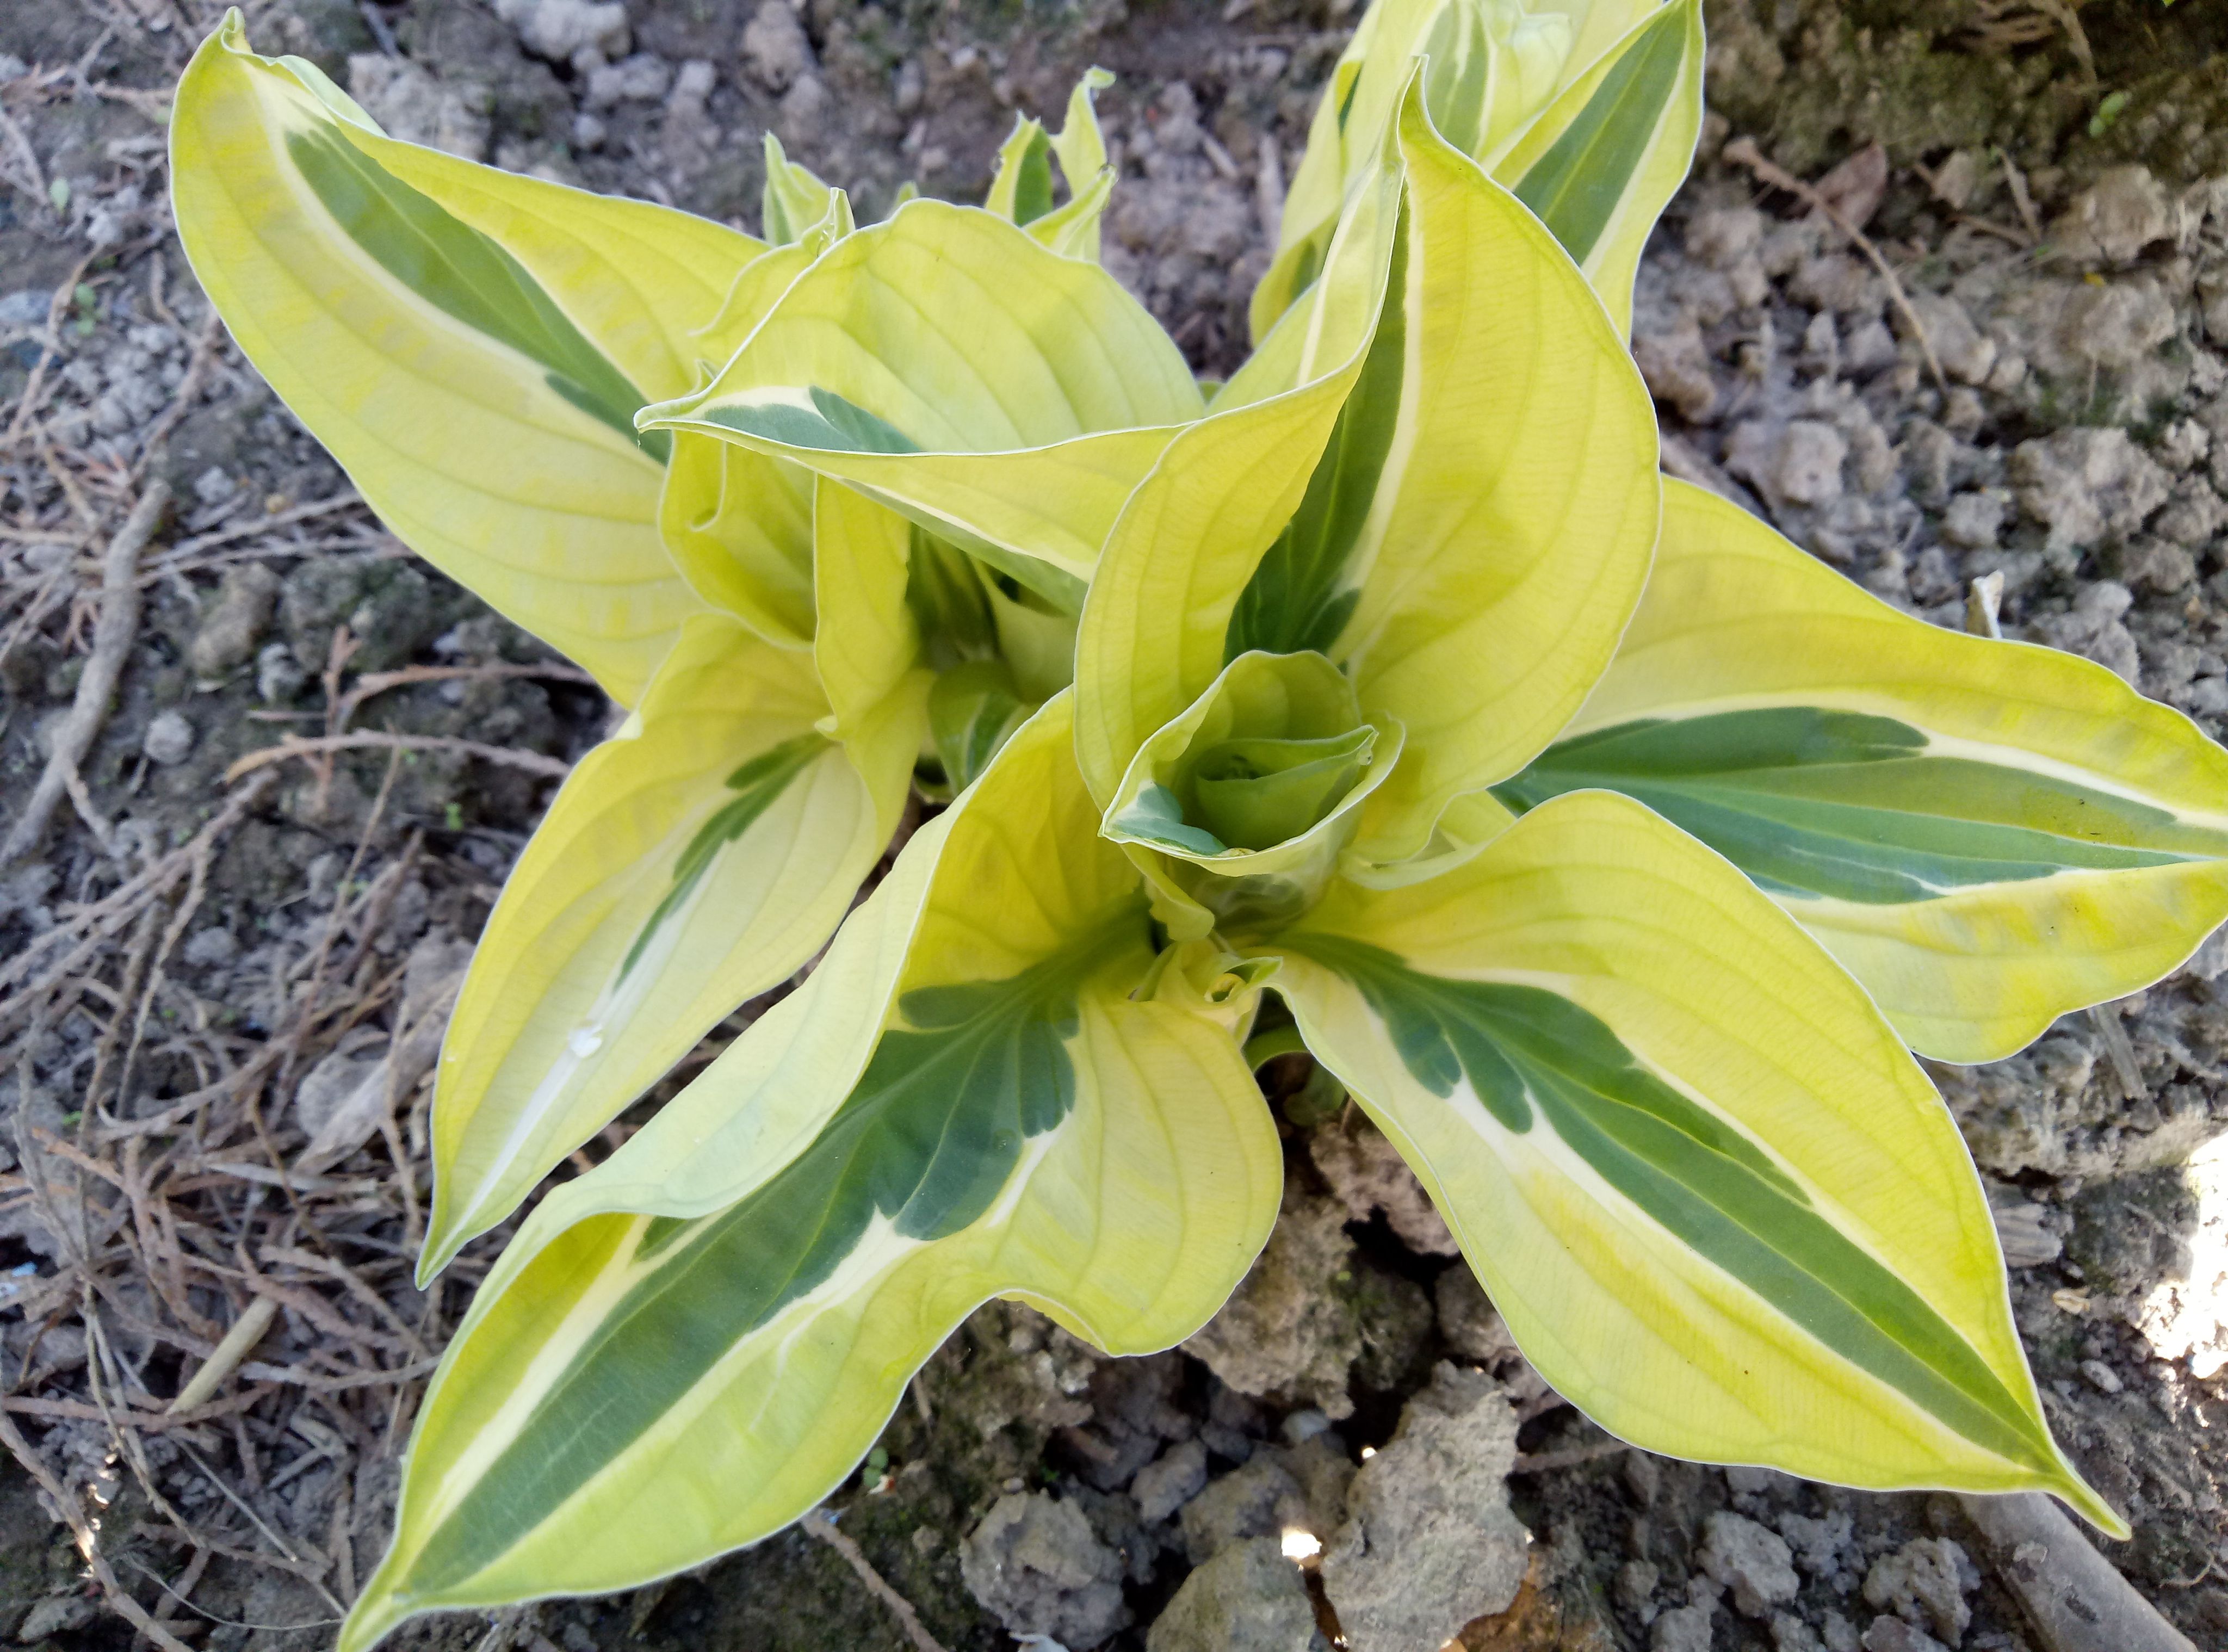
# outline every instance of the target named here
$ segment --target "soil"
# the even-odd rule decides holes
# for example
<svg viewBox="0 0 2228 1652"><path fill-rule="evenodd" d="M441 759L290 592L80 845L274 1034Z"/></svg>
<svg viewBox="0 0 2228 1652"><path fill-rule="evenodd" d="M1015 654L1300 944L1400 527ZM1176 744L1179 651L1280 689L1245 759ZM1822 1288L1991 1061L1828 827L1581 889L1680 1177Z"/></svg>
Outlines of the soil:
<svg viewBox="0 0 2228 1652"><path fill-rule="evenodd" d="M317 1646L381 1548L418 1386L502 1238L483 1239L427 1295L408 1278L426 1194L424 1047L464 951L561 771L605 732L612 711L580 676L403 549L211 323L167 221L164 91L218 12L204 0L60 0L0 10L0 784L12 821L88 663L108 539L155 480L176 496L137 569L144 605L115 702L50 827L0 878L0 1383L8 1417L124 1589L181 1639L223 1652ZM1666 419L1666 467L1729 493L1891 602L1959 625L1970 579L2002 573L2005 631L2087 653L2221 733L2228 673L2228 7L2212 2L1712 0L1711 117L1696 169L1649 251L1635 348ZM1019 1307L986 1307L931 1362L866 1470L830 1503L857 1552L945 1649L997 1649L1055 1620L1121 1649L1180 1648L1171 1599L1211 1555L1296 1524L1328 1543L1354 1464L1452 1428L1442 1396L1489 1370L1521 1419L1515 1440L1478 1447L1515 1512L1522 1592L1462 1632L1482 1649L2046 1649L1952 1498L1855 1492L1655 1458L1609 1442L1525 1368L1382 1145L1290 1073L1271 1072L1294 1186L1286 1228L1232 1310L1249 1329L1145 1361L1107 1361ZM627 54L611 65L537 57L490 0L260 0L250 37L316 61L402 137L755 227L765 131L877 216L902 185L972 199L1017 108L1054 116L1086 65L1117 72L1100 105L1124 167L1106 258L1210 375L1242 358L1245 308L1318 89L1353 21L1351 0L629 1ZM2198 1646L2228 1647L2228 950L2217 938L2186 970L1987 1069L1935 1071L1997 1201L2017 1316L2059 1437L2138 1534L2106 1554ZM631 1596L421 1620L396 1646L902 1649L919 1643L834 1545L801 1530ZM130 1642L52 1502L12 1463L0 1470L0 1633L62 1649ZM280 1307L239 1374L180 1420L162 1413L220 1335L259 1297ZM391 1120L311 1174L285 1172L337 1099L369 1078L389 1085ZM1089 1522L1074 1579L989 1565L1071 1508ZM1831 194L1867 240L1860 248L1743 162L1737 140ZM227 774L285 735L401 737ZM750 1019L748 1006L681 1070L684 1078ZM1322 1623L1322 1572L1298 1573Z"/></svg>

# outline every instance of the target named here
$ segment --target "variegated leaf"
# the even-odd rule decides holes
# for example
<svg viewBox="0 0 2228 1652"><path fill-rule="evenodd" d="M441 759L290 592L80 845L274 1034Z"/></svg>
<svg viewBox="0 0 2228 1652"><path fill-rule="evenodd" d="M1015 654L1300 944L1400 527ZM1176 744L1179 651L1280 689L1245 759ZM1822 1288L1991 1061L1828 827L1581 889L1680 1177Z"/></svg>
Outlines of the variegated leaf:
<svg viewBox="0 0 2228 1652"><path fill-rule="evenodd" d="M342 1630L339 1652L360 1652L405 1616L432 1607L624 1588L776 1531L827 1495L871 1444L914 1370L968 1311L992 1295L1021 1297L1111 1352L1156 1350L1188 1335L1219 1306L1264 1242L1277 1203L1282 1167L1276 1134L1212 995L1245 985L1134 997L1151 957L1143 901L1127 862L1094 835L1096 812L1075 773L1065 697L1016 736L975 790L920 832L803 989L773 1009L608 1162L545 1201L480 1292L430 1390L407 1463L396 1542Z"/></svg>
<svg viewBox="0 0 2228 1652"><path fill-rule="evenodd" d="M1318 303L1293 313L1312 336L1352 336L1345 360L1319 349L1320 377L1217 411L1181 439L1131 500L1109 542L1080 633L1079 721L1085 772L1104 802L1144 740L1198 698L1226 662L1250 650L1324 652L1353 678L1364 712L1405 726L1406 752L1365 812L1355 853L1379 863L1424 854L1452 800L1508 777L1545 746L1581 704L1641 595L1656 530L1659 497L1654 413L1628 353L1569 260L1521 206L1432 132L1414 80L1391 137L1399 167L1354 197ZM1372 303L1360 329L1341 320L1364 291ZM1397 211L1381 202L1405 173L1405 195Z"/></svg>
<svg viewBox="0 0 2228 1652"><path fill-rule="evenodd" d="M1685 174L1700 125L1703 56L1700 0L1608 0L1596 4L1494 4L1486 0L1377 0L1348 44L1323 95L1281 218L1278 254L1252 299L1252 331L1260 340L1315 279L1345 189L1367 164L1414 57L1428 60L1425 106L1438 132L1534 209L1582 266L1623 330L1629 331L1632 281L1645 235Z"/></svg>
<svg viewBox="0 0 2228 1652"><path fill-rule="evenodd" d="M172 132L173 203L185 250L237 343L401 539L509 617L583 663L618 699L631 704L698 602L661 547L656 523L667 438L637 436L633 414L643 402L683 393L694 381L692 333L762 245L723 227L643 202L602 198L387 139L350 100L306 61L253 55L236 10L196 53L176 95Z"/></svg>
<svg viewBox="0 0 2228 1652"><path fill-rule="evenodd" d="M1177 428L1202 411L1197 387L1174 344L1143 308L1097 265L1060 256L989 212L923 200L842 240L795 281L706 391L644 410L646 428L692 431L746 445L859 487L1073 614L1114 514Z"/></svg>
<svg viewBox="0 0 2228 1652"><path fill-rule="evenodd" d="M1914 1048L1946 1061L1982 1062L2012 1053L2066 1010L2129 994L2176 967L2228 916L2228 755L2180 714L2143 699L2103 666L2050 650L1950 633L1892 610L1724 499L1669 482L1656 573L1614 664L1562 740L1497 794L1515 809L1578 787L1611 787L1642 799L1737 862L1861 980Z"/></svg>
<svg viewBox="0 0 2228 1652"><path fill-rule="evenodd" d="M1598 791L1544 804L1459 868L1423 884L1380 893L1343 885L1274 948L1287 960L1277 979L1310 1047L1349 1088L1415 1168L1527 1355L1550 1383L1621 1438L1675 1457L1770 1465L1805 1477L1861 1486L2051 1490L2116 1537L2128 1530L2052 1441L2010 1314L2002 1263L1982 1190L1949 1112L1886 1021L1828 954L1719 856L1633 801Z"/></svg>
<svg viewBox="0 0 2228 1652"><path fill-rule="evenodd" d="M433 1107L434 1198L420 1277L437 1273L466 1241L507 1217L546 1173L631 1104L735 1005L787 978L827 940L887 842L906 796L918 740L918 694L908 720L900 693L839 745L817 731L831 710L808 655L773 648L722 615L691 618L626 727L576 765L508 880L472 961L445 1041Z"/></svg>

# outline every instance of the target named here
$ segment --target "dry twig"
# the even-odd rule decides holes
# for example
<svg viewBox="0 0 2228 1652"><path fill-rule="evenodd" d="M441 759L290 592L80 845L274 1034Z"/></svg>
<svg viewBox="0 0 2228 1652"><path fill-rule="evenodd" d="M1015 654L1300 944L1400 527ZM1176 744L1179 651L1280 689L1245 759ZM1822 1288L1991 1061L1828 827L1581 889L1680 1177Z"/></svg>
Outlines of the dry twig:
<svg viewBox="0 0 2228 1652"><path fill-rule="evenodd" d="M1875 244L1850 222L1815 188L1767 159L1750 138L1743 137L1724 145L1724 158L1745 167L1763 183L1796 195L1815 210L1866 257L1885 282L1892 302L1911 328L1937 387L1947 393L1948 382L1924 325L1914 309L1898 274Z"/></svg>
<svg viewBox="0 0 2228 1652"><path fill-rule="evenodd" d="M149 486L111 542L104 560L101 605L91 655L82 671L70 711L54 733L49 758L31 797L0 847L0 866L14 861L35 846L106 716L138 630L141 600L137 577L138 559L153 535L170 499L170 488L158 480Z"/></svg>
<svg viewBox="0 0 2228 1652"><path fill-rule="evenodd" d="M945 1652L942 1646L920 1621L912 1605L877 1572L854 1540L838 1528L834 1516L823 1505L807 1513L799 1522L806 1533L834 1549L858 1576L869 1592L892 1611L919 1652Z"/></svg>
<svg viewBox="0 0 2228 1652"><path fill-rule="evenodd" d="M248 753L232 765L224 777L228 783L274 762L297 758L309 759L343 750L372 749L449 752L515 768L546 778L561 779L570 772L571 765L537 752L445 736L396 734L362 730L343 734L314 737L285 736L279 745Z"/></svg>

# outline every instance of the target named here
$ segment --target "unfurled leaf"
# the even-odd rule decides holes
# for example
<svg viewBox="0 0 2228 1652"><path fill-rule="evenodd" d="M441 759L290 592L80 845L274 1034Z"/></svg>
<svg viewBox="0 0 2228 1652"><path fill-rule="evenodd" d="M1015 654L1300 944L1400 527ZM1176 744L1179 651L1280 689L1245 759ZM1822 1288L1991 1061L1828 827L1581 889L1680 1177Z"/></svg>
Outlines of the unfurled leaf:
<svg viewBox="0 0 2228 1652"><path fill-rule="evenodd" d="M1670 1456L1763 1464L1839 1484L2053 1490L2112 1534L2127 1530L2052 1442L2012 1320L1988 1204L1951 1117L1893 1030L1828 954L1719 857L1632 801L1597 792L1544 804L1457 870L1405 889L1369 893L1345 884L1275 944L1286 961L1277 978L1308 1041L1396 1143L1424 1182L1523 1350L1549 1383L1617 1436Z"/></svg>
<svg viewBox="0 0 2228 1652"><path fill-rule="evenodd" d="M972 792L921 831L803 988L770 1013L608 1162L544 1201L483 1289L435 1379L409 1453L397 1541L341 1633L341 1652L359 1652L408 1613L560 1590L598 1592L661 1577L777 1529L823 1497L866 1451L915 1368L965 1314L993 1294L1020 1297L1112 1352L1161 1349L1194 1330L1232 1290L1266 1237L1282 1179L1277 1137L1230 1032L1192 991L1134 998L1151 957L1143 898L1125 860L1094 835L1096 811L1074 771L1064 699L1018 734Z"/></svg>
<svg viewBox="0 0 2228 1652"><path fill-rule="evenodd" d="M668 440L634 432L639 406L684 392L695 380L691 335L762 245L722 227L643 202L601 198L388 139L311 64L252 54L236 11L198 52L179 87L172 133L174 206L184 247L241 348L403 540L509 617L580 661L619 700L631 704L698 602L660 545L656 522Z"/></svg>
<svg viewBox="0 0 2228 1652"><path fill-rule="evenodd" d="M631 1104L736 1004L784 981L821 946L888 839L908 784L917 733L853 739L847 750L816 731L830 711L808 655L773 648L723 616L692 618L626 727L576 766L510 877L475 956L444 1045L434 1108L435 1200L421 1273L437 1272L464 1242L506 1217L549 1169Z"/></svg>
<svg viewBox="0 0 2228 1652"><path fill-rule="evenodd" d="M2054 650L1950 633L1891 609L1726 501L1677 482L1667 483L1663 538L1649 592L1610 671L1564 737L1498 795L1516 809L1577 787L1610 787L1638 797L1741 866L1861 980L1914 1048L1946 1061L1988 1061L2017 1050L2065 1011L2132 993L2180 964L2228 914L2228 757L2180 714L2142 698L2101 665Z"/></svg>
<svg viewBox="0 0 2228 1652"><path fill-rule="evenodd" d="M1201 412L1198 389L1175 347L1142 307L1096 265L1062 257L989 214L924 200L844 239L795 280L707 390L645 411L646 427L694 432L743 445L861 488L1072 615L1109 523L1179 426Z"/></svg>

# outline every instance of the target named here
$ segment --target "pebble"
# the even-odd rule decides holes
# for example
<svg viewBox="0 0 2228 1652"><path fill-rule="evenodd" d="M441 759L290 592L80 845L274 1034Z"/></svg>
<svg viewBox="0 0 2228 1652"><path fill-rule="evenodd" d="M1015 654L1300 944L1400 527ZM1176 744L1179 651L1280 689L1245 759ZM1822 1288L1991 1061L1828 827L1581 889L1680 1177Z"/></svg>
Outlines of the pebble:
<svg viewBox="0 0 2228 1652"><path fill-rule="evenodd" d="M1323 1549L1322 1587L1354 1652L1437 1652L1470 1621L1507 1610L1519 1592L1528 1562L1529 1534L1509 1508L1506 1480L1514 1457L1516 1415L1504 1389L1489 1375L1442 1362L1429 1386L1409 1400L1393 1438L1361 1466L1347 1495L1348 1518Z"/></svg>
<svg viewBox="0 0 2228 1652"><path fill-rule="evenodd" d="M1777 1534L1743 1515L1722 1511L1712 1514L1706 1523L1704 1542L1697 1558L1709 1578L1731 1591L1733 1607L1744 1616L1759 1619L1769 1616L1772 1608L1793 1601L1799 1587L1788 1543Z"/></svg>
<svg viewBox="0 0 2228 1652"><path fill-rule="evenodd" d="M167 767L182 762L190 754L195 738L192 725L180 712L170 710L157 714L149 724L143 737L142 748L149 760Z"/></svg>
<svg viewBox="0 0 2228 1652"><path fill-rule="evenodd" d="M1169 1518L1200 1491L1207 1482L1207 1450L1195 1438L1170 1447L1160 1458L1138 1471L1129 1489L1143 1520L1149 1525Z"/></svg>
<svg viewBox="0 0 2228 1652"><path fill-rule="evenodd" d="M1284 1555L1277 1538L1260 1537L1235 1545L1193 1571L1147 1634L1146 1652L1326 1652L1328 1643L1319 1632L1300 1569Z"/></svg>
<svg viewBox="0 0 2228 1652"><path fill-rule="evenodd" d="M971 1594L1015 1636L1047 1636L1066 1646L1092 1648L1133 1621L1121 1589L1125 1570L1120 1556L1097 1538L1085 1514L1076 1505L1040 1492L1003 1495L965 1540L961 1555L962 1575Z"/></svg>
<svg viewBox="0 0 2228 1652"><path fill-rule="evenodd" d="M800 79L816 74L819 63L796 10L784 0L765 0L742 33L741 51L746 69L759 83L775 93L784 93Z"/></svg>

